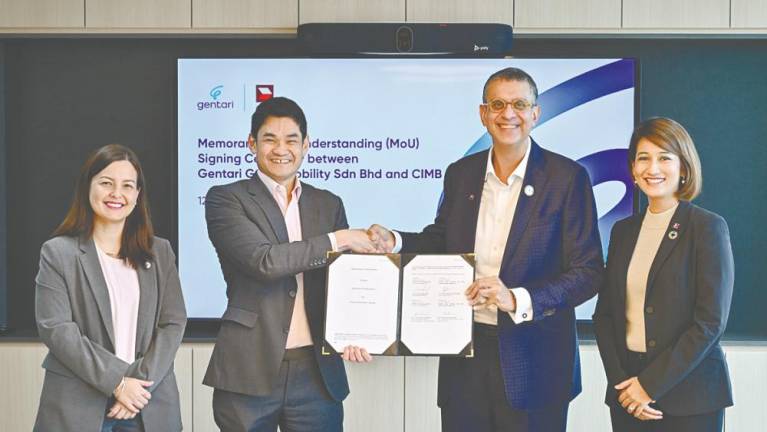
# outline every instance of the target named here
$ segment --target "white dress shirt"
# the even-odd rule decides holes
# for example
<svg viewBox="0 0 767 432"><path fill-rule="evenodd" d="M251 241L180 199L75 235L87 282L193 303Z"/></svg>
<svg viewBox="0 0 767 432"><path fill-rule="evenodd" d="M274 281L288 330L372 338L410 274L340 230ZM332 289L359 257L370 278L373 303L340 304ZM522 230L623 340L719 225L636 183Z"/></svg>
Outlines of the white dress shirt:
<svg viewBox="0 0 767 432"><path fill-rule="evenodd" d="M529 141L524 156L507 180L507 185L496 174L492 163L493 149L488 152L488 159L477 224L474 250L476 257L476 278L498 277L520 193L529 158L530 146ZM532 319L532 302L527 289L520 287L510 289L516 300L516 310L509 314L516 324ZM493 305L475 307L474 321L497 326L497 307Z"/></svg>
<svg viewBox="0 0 767 432"><path fill-rule="evenodd" d="M505 250L529 158L530 146L529 140L524 157L509 177L507 185L499 179L495 172L492 162L493 148L488 153L488 159L477 224L474 250L476 261L476 278L495 277L499 276L502 260ZM528 291L522 287L514 287L511 291L516 301L516 310L509 313L513 321L518 324L533 319L532 301ZM497 326L497 307L493 305L483 306L478 304L475 308L474 321ZM395 243L393 253L401 250L402 240L398 232L394 231Z"/></svg>

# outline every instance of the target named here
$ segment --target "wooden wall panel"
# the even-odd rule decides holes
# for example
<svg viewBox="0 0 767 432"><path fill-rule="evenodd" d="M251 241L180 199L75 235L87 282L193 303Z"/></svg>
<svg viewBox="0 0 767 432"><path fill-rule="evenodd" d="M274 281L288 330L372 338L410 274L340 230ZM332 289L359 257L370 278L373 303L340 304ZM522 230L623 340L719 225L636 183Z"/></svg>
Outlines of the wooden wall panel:
<svg viewBox="0 0 767 432"><path fill-rule="evenodd" d="M177 352L174 363L174 370L176 377L179 392L182 422L185 430L192 430L193 420L193 357L193 351L191 346L187 345L182 345Z"/></svg>
<svg viewBox="0 0 767 432"><path fill-rule="evenodd" d="M190 0L134 0L130 1L118 0L88 0L85 4L85 20L87 28L112 29L134 29L138 28L153 29L187 29L191 27L191 7Z"/></svg>
<svg viewBox="0 0 767 432"><path fill-rule="evenodd" d="M405 0L300 0L299 23L344 22L405 22Z"/></svg>
<svg viewBox="0 0 767 432"><path fill-rule="evenodd" d="M490 23L513 24L514 0L488 0L477 2L458 0L407 0L407 22L429 22L446 23L457 22L470 23L475 22Z"/></svg>
<svg viewBox="0 0 767 432"><path fill-rule="evenodd" d="M575 432L610 431L611 425L608 408L604 403L604 395L607 381L596 344L592 342L582 342L579 347L580 351L582 383L582 392L570 405L568 413L568 423L567 430Z"/></svg>
<svg viewBox="0 0 767 432"><path fill-rule="evenodd" d="M404 424L404 399L405 391L404 368L405 359L401 357L375 357L371 363L361 364L346 363L346 367L351 393L349 397L344 401L344 430L353 431L378 432L402 432Z"/></svg>
<svg viewBox="0 0 767 432"><path fill-rule="evenodd" d="M0 28L84 28L84 0L0 0Z"/></svg>
<svg viewBox="0 0 767 432"><path fill-rule="evenodd" d="M345 430L422 432L440 432L440 412L436 404L438 359L434 357L376 357L371 364L346 364L352 393L345 403ZM31 430L35 419L44 372L40 365L48 349L38 342L2 342L0 348L0 431L16 431ZM726 410L725 422L727 431L767 430L767 399L760 397L760 389L767 386L767 346L762 343L751 344L724 343L733 384L735 406ZM214 432L218 430L213 419L212 402L212 389L201 384L213 347L213 343L189 343L182 345L176 357L175 368L181 400L182 417L185 429L197 432ZM596 345L592 342L582 342L580 346L582 369L583 392L571 403L567 430L575 432L588 432L598 430L609 430L609 412L603 402L606 381Z"/></svg>
<svg viewBox="0 0 767 432"><path fill-rule="evenodd" d="M767 388L767 350L764 345L758 346L732 346L728 344L724 347L731 377L733 392L734 406L725 410L725 431L767 431L767 399L762 394L762 389Z"/></svg>
<svg viewBox="0 0 767 432"><path fill-rule="evenodd" d="M298 22L298 0L192 0L192 14L193 20L192 27L198 29L230 29L234 30L251 28L289 28L296 27Z"/></svg>
<svg viewBox="0 0 767 432"><path fill-rule="evenodd" d="M435 357L410 357L405 359L405 378L406 382L405 393L405 432L411 432L422 431L439 432L441 428L440 410L437 405L437 375L439 359Z"/></svg>
<svg viewBox="0 0 767 432"><path fill-rule="evenodd" d="M514 10L514 28L535 28L578 29L619 29L621 25L621 0L581 0L577 1L565 0L516 0Z"/></svg>
<svg viewBox="0 0 767 432"><path fill-rule="evenodd" d="M219 432L214 420L212 404L213 389L202 384L203 378L207 369L208 364L213 351L213 344L209 343L201 344L191 344L193 351L193 370L192 377L194 397L193 404L193 428L194 432Z"/></svg>
<svg viewBox="0 0 767 432"><path fill-rule="evenodd" d="M767 1L763 0L731 0L731 27L735 29L767 29Z"/></svg>
<svg viewBox="0 0 767 432"><path fill-rule="evenodd" d="M0 344L0 431L31 431L35 422L44 376L44 371L41 365L44 358L48 353L48 349L40 343L12 342Z"/></svg>
<svg viewBox="0 0 767 432"><path fill-rule="evenodd" d="M729 0L623 0L623 29L724 29L729 28L729 11L730 5Z"/></svg>

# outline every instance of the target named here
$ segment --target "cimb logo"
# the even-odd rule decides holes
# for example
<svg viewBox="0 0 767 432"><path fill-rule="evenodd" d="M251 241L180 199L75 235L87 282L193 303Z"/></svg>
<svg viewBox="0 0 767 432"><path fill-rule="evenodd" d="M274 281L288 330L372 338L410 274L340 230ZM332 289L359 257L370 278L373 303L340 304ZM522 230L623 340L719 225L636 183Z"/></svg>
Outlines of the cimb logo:
<svg viewBox="0 0 767 432"><path fill-rule="evenodd" d="M270 99L274 96L274 84L260 84L256 86L256 102L263 102Z"/></svg>
<svg viewBox="0 0 767 432"><path fill-rule="evenodd" d="M230 100L219 100L223 93L224 87L223 85L216 85L209 91L209 95L212 100L206 101L201 101L197 102L196 106L199 111L214 109L234 109L234 101Z"/></svg>

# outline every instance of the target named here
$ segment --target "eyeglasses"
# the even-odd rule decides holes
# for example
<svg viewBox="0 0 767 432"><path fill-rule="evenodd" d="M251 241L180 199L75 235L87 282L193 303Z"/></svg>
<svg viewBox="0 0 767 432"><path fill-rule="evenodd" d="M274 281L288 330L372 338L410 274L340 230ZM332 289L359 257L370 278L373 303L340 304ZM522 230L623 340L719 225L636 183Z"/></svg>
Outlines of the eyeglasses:
<svg viewBox="0 0 767 432"><path fill-rule="evenodd" d="M529 101L525 99L515 99L511 101L506 101L502 99L494 99L482 105L486 106L492 113L499 113L505 111L507 105L511 105L513 110L518 113L522 113L526 112L530 109L536 105L536 104Z"/></svg>

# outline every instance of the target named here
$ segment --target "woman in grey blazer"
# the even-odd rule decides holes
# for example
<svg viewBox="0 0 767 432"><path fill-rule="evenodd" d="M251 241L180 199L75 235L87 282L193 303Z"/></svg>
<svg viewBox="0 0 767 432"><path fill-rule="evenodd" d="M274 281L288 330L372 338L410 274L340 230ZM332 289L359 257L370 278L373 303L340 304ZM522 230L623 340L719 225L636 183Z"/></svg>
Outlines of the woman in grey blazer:
<svg viewBox="0 0 767 432"><path fill-rule="evenodd" d="M700 193L702 181L700 163L692 140L686 130L674 120L654 117L638 125L631 138L629 149L629 166L635 182L648 199L648 210L615 223L610 239L605 284L600 292L594 319L596 337L608 380L606 402L611 408L613 431L690 431L701 432L722 430L724 408L733 405L727 365L719 341L725 329L730 307L734 280L734 266L727 225L722 217L689 203Z"/></svg>
<svg viewBox="0 0 767 432"><path fill-rule="evenodd" d="M39 271L36 280L36 319L40 337L50 350L42 365L46 372L34 431L78 432L103 431L177 431L182 430L177 386L173 370L173 361L184 332L186 313L173 253L169 241L154 237L149 214L145 181L139 161L133 151L120 145L107 145L95 151L82 167L70 209L51 239L42 245Z"/></svg>

